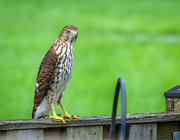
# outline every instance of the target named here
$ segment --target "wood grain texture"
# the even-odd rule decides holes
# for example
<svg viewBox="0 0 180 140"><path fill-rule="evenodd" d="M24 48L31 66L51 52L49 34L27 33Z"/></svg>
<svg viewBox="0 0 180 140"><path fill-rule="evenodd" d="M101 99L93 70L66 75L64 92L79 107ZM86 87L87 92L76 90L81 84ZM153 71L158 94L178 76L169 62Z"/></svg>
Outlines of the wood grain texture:
<svg viewBox="0 0 180 140"><path fill-rule="evenodd" d="M166 97L166 111L177 113L180 113L180 98L176 98Z"/></svg>
<svg viewBox="0 0 180 140"><path fill-rule="evenodd" d="M93 127L73 127L67 128L67 140L102 140L103 138L103 127L101 126L97 126Z"/></svg>
<svg viewBox="0 0 180 140"><path fill-rule="evenodd" d="M61 139L62 140L66 140L66 136L67 128L46 128L48 129L44 129L44 140L57 140Z"/></svg>
<svg viewBox="0 0 180 140"><path fill-rule="evenodd" d="M32 130L19 130L11 131L7 131L7 140L43 140L44 138L43 129L36 129Z"/></svg>
<svg viewBox="0 0 180 140"><path fill-rule="evenodd" d="M157 138L156 139L157 133L157 123L150 123L148 124L133 124L131 127L129 140L156 140Z"/></svg>
<svg viewBox="0 0 180 140"><path fill-rule="evenodd" d="M173 112L174 112L173 107L174 109L174 99L172 98L168 98L170 97L166 98L166 111Z"/></svg>
<svg viewBox="0 0 180 140"><path fill-rule="evenodd" d="M162 123L158 123L157 128L157 140L173 140L173 132L178 131L180 131L180 122L164 122Z"/></svg>
<svg viewBox="0 0 180 140"><path fill-rule="evenodd" d="M103 126L103 140L109 140L110 134L110 125L107 125ZM114 140L118 140L120 137L119 133L120 131L120 125L116 125L115 127L115 131Z"/></svg>
<svg viewBox="0 0 180 140"><path fill-rule="evenodd" d="M111 116L109 115L107 116L99 116L81 117L83 121L76 120L72 120L66 119L66 124L64 124L60 121L51 119L35 119L13 120L0 120L0 130L9 130L28 129L52 128L61 127L65 127L90 126L109 125L110 125L111 121ZM148 123L159 122L163 122L180 121L180 113L160 112L156 112L158 113L145 113L131 114L127 114L127 120L131 122L132 123ZM121 122L121 115L117 115L116 122L116 124L120 124Z"/></svg>
<svg viewBox="0 0 180 140"><path fill-rule="evenodd" d="M7 131L0 131L0 140L7 140L6 135L7 137Z"/></svg>
<svg viewBox="0 0 180 140"><path fill-rule="evenodd" d="M174 98L174 112L176 113L180 113L180 98Z"/></svg>

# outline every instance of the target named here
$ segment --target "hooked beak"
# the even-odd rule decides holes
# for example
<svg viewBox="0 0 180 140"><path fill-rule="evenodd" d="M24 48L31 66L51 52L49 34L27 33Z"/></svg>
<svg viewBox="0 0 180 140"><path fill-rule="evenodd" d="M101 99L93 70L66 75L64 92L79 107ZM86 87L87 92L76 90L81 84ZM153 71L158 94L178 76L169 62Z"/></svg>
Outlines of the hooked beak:
<svg viewBox="0 0 180 140"><path fill-rule="evenodd" d="M74 37L76 39L77 39L78 33L76 33Z"/></svg>
<svg viewBox="0 0 180 140"><path fill-rule="evenodd" d="M74 38L77 39L78 33L78 31L74 32Z"/></svg>

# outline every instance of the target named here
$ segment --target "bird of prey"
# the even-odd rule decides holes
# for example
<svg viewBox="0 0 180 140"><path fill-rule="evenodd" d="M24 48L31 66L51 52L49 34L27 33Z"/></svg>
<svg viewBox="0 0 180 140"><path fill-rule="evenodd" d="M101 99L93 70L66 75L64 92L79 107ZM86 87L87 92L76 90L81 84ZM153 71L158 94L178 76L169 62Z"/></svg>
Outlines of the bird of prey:
<svg viewBox="0 0 180 140"><path fill-rule="evenodd" d="M53 44L46 54L42 61L40 65L36 82L35 94L34 101L34 105L32 113L32 118L42 118L46 116L51 110L51 108L53 112L53 116L49 116L48 118L50 118L60 120L64 123L65 123L64 117L68 117L70 119L77 119L81 120L81 118L77 116L73 116L69 115L61 103L65 88L70 80L72 73L74 58L74 44L77 38L78 34L78 28L72 25L68 25L63 28L58 37ZM55 111L54 106L56 103L59 104L64 112L64 115L57 116L56 112Z"/></svg>

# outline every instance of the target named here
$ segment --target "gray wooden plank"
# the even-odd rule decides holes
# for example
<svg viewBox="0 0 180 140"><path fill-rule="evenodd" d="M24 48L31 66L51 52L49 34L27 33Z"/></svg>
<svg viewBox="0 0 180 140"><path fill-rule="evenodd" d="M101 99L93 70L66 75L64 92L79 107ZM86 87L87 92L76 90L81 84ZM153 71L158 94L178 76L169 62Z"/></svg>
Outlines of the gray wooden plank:
<svg viewBox="0 0 180 140"><path fill-rule="evenodd" d="M157 139L156 134L157 136L157 123L150 123L148 124L133 124L131 127L129 140L155 140Z"/></svg>
<svg viewBox="0 0 180 140"><path fill-rule="evenodd" d="M6 136L7 132L8 131L0 131L0 140L7 140Z"/></svg>
<svg viewBox="0 0 180 140"><path fill-rule="evenodd" d="M44 138L43 129L36 129L32 130L19 130L11 131L7 131L7 140L43 140Z"/></svg>
<svg viewBox="0 0 180 140"><path fill-rule="evenodd" d="M107 116L96 116L82 117L82 121L76 120L71 120L67 119L65 124L64 124L60 121L55 120L51 119L32 119L26 120L28 119L22 120L0 120L0 130L12 130L27 129L31 129L50 128L62 127L87 126L93 126L106 125L110 125L111 121L111 116L109 115ZM158 112L156 113L147 113L131 114L127 114L127 120L129 120L132 124L135 123L146 123L161 122L165 122L180 121L180 113L174 113L162 112ZM120 124L121 122L121 115L117 115L116 122L116 124Z"/></svg>
<svg viewBox="0 0 180 140"><path fill-rule="evenodd" d="M93 127L73 127L67 128L67 140L102 140L103 138L103 127L101 126L97 126Z"/></svg>

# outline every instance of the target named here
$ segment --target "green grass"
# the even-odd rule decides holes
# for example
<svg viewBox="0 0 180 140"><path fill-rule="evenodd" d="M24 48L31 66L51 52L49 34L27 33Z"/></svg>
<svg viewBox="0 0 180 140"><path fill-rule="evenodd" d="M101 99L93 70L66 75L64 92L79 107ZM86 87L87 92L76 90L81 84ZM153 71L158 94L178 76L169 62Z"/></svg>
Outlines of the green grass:
<svg viewBox="0 0 180 140"><path fill-rule="evenodd" d="M33 105L36 78L39 66L42 59L64 26L70 24L77 26L79 30L78 38L75 44L75 60L72 79L66 89L63 100L63 104L70 114L83 116L102 115L111 115L114 92L116 83L118 77L122 77L126 80L127 98L127 109L128 113L165 111L165 101L163 92L180 83L179 73L180 67L179 63L180 59L179 55L180 51L180 22L179 13L180 1L157 0L146 1L142 0L132 1L120 1L102 0L98 1L93 0L89 1L53 1L37 1L33 0L28 2L22 1L2 1L0 3L0 92L0 119L16 119L31 118L31 113ZM56 106L58 113L62 113L62 110ZM119 106L118 113L120 113L120 101Z"/></svg>

